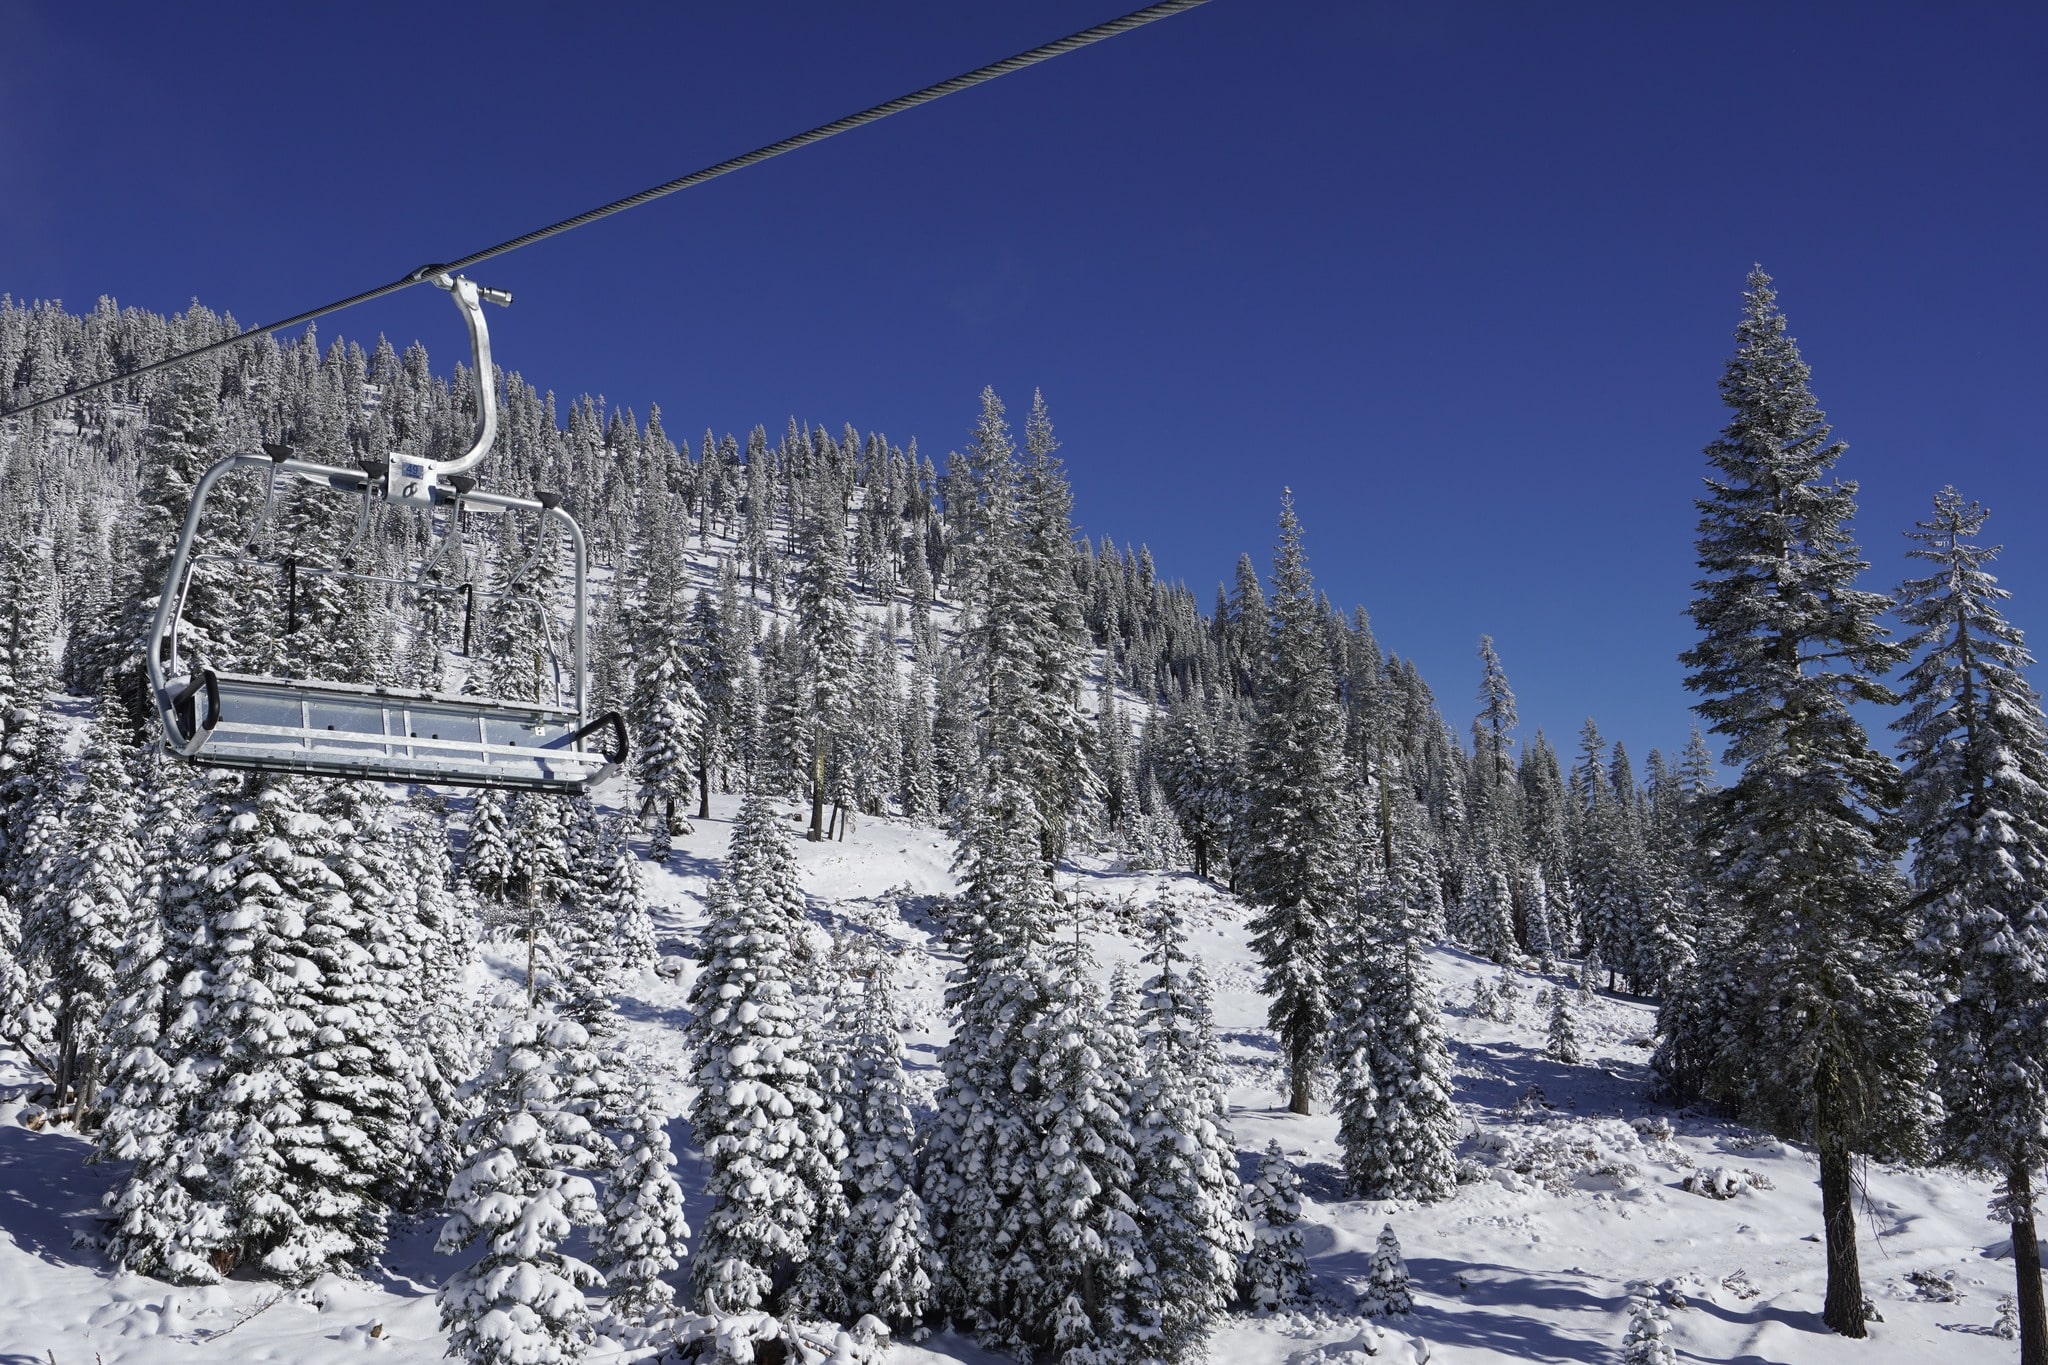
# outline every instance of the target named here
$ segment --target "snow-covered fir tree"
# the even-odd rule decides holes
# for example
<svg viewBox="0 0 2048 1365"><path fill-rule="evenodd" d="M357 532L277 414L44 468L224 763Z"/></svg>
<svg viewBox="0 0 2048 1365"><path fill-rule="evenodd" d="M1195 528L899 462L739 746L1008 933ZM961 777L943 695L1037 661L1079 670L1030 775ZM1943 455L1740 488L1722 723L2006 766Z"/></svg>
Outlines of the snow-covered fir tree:
<svg viewBox="0 0 2048 1365"><path fill-rule="evenodd" d="M511 801L505 793L486 791L477 797L472 811L463 866L464 875L483 901L501 906L509 900L516 876Z"/></svg>
<svg viewBox="0 0 2048 1365"><path fill-rule="evenodd" d="M55 1091L60 1103L69 1098L83 1114L94 1108L106 1046L103 1032L107 1014L116 1002L117 976L122 951L141 927L137 924L142 874L140 805L130 767L127 717L114 696L105 693L99 700L84 757L80 791L67 812L65 845L55 897L61 916L62 948L55 965L57 1071Z"/></svg>
<svg viewBox="0 0 2048 1365"><path fill-rule="evenodd" d="M1389 871L1369 879L1351 930L1340 939L1342 978L1348 983L1332 1033L1345 1171L1353 1192L1367 1198L1441 1199L1456 1187L1454 1150L1459 1136L1449 1057L1439 1018L1435 983L1423 951L1422 925L1434 892L1405 795L1391 807L1394 861ZM1490 981L1478 979L1489 995L1498 994Z"/></svg>
<svg viewBox="0 0 2048 1365"><path fill-rule="evenodd" d="M1323 629L1323 615L1309 572L1290 492L1283 499L1271 597L1271 627L1260 673L1259 714L1247 762L1249 783L1261 796L1247 811L1246 853L1238 881L1244 895L1259 908L1254 940L1264 971L1270 1024L1280 1040L1287 1067L1290 1110L1308 1114L1317 1066L1325 1045L1331 1009L1330 938L1337 919L1350 897L1354 817L1344 756L1343 721Z"/></svg>
<svg viewBox="0 0 2048 1365"><path fill-rule="evenodd" d="M821 1292L808 1263L831 1246L846 1216L839 1172L844 1158L844 1138L819 1089L818 1056L790 984L789 942L803 922L803 900L782 820L767 797L752 792L743 803L720 879L713 886L702 968L689 996L693 1015L686 1032L697 1095L690 1109L692 1128L710 1170L706 1188L713 1202L699 1235L692 1276L697 1303L705 1311L727 1313L781 1306L786 1296L800 1309Z"/></svg>
<svg viewBox="0 0 2048 1365"><path fill-rule="evenodd" d="M682 1266L690 1233L684 1214L682 1192L673 1172L673 1157L662 1112L644 1084L634 1095L615 1157L606 1169L599 1218L591 1233L593 1263L608 1288L604 1330L632 1345L644 1342L675 1310L675 1291L668 1279Z"/></svg>
<svg viewBox="0 0 2048 1365"><path fill-rule="evenodd" d="M1020 1242L1023 1229L1044 1224L1046 1215L1032 1169L1037 1158L1032 1112L1040 1079L1026 1069L1027 1032L1047 1007L1049 987L1041 961L1052 946L1054 915L1051 886L1041 867L1032 800L998 768L989 775L991 785L971 813L958 857L964 888L949 928L963 961L949 976L946 1000L953 1034L939 1055L944 1080L923 1145L919 1183L941 1259L935 1286L936 1305L993 1347L1019 1347L1044 1324L1024 1320L1025 1302L1011 1288L1022 1272L1011 1263L1031 1254Z"/></svg>
<svg viewBox="0 0 2048 1365"><path fill-rule="evenodd" d="M1211 1327L1236 1296L1239 1263L1252 1244L1236 1167L1236 1147L1227 1128L1205 978L1185 967L1184 923L1180 904L1170 894L1157 901L1147 919L1149 976L1144 990L1145 1068L1134 1102L1137 1218L1156 1296L1159 1337L1153 1351L1166 1361L1203 1360Z"/></svg>
<svg viewBox="0 0 2048 1365"><path fill-rule="evenodd" d="M1368 1284L1359 1296L1359 1311L1370 1317L1404 1314L1412 1310L1413 1304L1408 1272L1396 1234L1390 1222L1384 1224L1377 1238L1370 1266Z"/></svg>
<svg viewBox="0 0 2048 1365"><path fill-rule="evenodd" d="M1300 1221L1300 1192L1298 1176L1276 1141L1270 1143L1260 1159L1255 1180L1244 1192L1252 1242L1241 1268L1239 1284L1240 1298L1253 1309L1263 1312L1291 1308L1312 1298L1312 1280L1306 1259Z"/></svg>
<svg viewBox="0 0 2048 1365"><path fill-rule="evenodd" d="M1130 1104L1139 1066L1136 1011L1127 980L1120 975L1105 1003L1088 973L1090 962L1076 925L1071 937L1063 934L1056 945L1047 984L1045 1009L1023 1030L1023 1065L1036 1080L1033 1109L1026 1117L1036 1143L1030 1174L1045 1212L1045 1223L1021 1236L1023 1255L1013 1260L1007 1290L1018 1303L1026 1344L1069 1358L1109 1365L1137 1344L1159 1339L1161 1296L1145 1251L1136 1198L1138 1167ZM1057 1324L1050 1341L1041 1332L1049 1319Z"/></svg>
<svg viewBox="0 0 2048 1365"><path fill-rule="evenodd" d="M805 561L798 581L796 608L801 655L801 704L812 815L808 837L815 842L826 837L825 807L838 746L852 702L858 661L858 634L845 557L845 496L838 488L826 488L810 510L804 525Z"/></svg>
<svg viewBox="0 0 2048 1365"><path fill-rule="evenodd" d="M1546 1041L1546 1055L1553 1060L1566 1064L1576 1064L1581 1060L1582 1050L1572 1003L1573 992L1558 984L1550 992L1550 1005Z"/></svg>
<svg viewBox="0 0 2048 1365"><path fill-rule="evenodd" d="M1698 549L1703 576L1690 611L1702 638L1683 656L1698 712L1727 743L1725 759L1741 773L1708 807L1704 838L1715 851L1715 876L1737 925L1724 952L1700 968L1714 975L1713 989L1683 995L1707 1017L1676 1012L1664 1021L1666 1075L1697 1068L1690 1082L1780 1132L1810 1139L1819 1155L1828 1273L1823 1320L1842 1336L1865 1336L1867 1315L1856 1250L1852 1157L1860 1150L1907 1156L1919 1149L1927 1108L1926 1000L1906 970L1912 923L1903 913L1891 811L1898 785L1897 770L1870 743L1851 707L1895 700L1880 678L1903 657L1880 623L1889 600L1854 585L1864 566L1849 533L1856 487L1827 478L1842 453L1808 387L1809 370L1789 335L1768 277L1758 268L1749 279L1735 353L1724 371L1720 394L1734 415L1707 453L1714 470L1700 505Z"/></svg>
<svg viewBox="0 0 2048 1365"><path fill-rule="evenodd" d="M1987 513L1948 487L1935 496L1932 514L1911 532L1911 555L1933 571L1905 582L1898 613L1915 631L1899 729L1906 768L1903 820L1913 840L1912 874L1923 923L1922 968L1938 992L1932 1042L1943 1113L1939 1150L1947 1158L1988 1170L2002 1182L1995 1208L2012 1229L2023 1365L2048 1364L2048 1326L2036 1229L2034 1172L2048 1161L2048 725L2022 671L2033 662L2020 632L2004 620L2000 604L2010 597L1986 568L1997 549L1979 541Z"/></svg>
<svg viewBox="0 0 2048 1365"><path fill-rule="evenodd" d="M1623 1365L1677 1365L1677 1354L1667 1338L1671 1327L1668 1315L1655 1287L1645 1282L1636 1282L1629 1285L1628 1320L1622 1346Z"/></svg>
<svg viewBox="0 0 2048 1365"><path fill-rule="evenodd" d="M478 1259L452 1273L437 1295L450 1352L475 1365L556 1365L581 1359L591 1338L586 1289L603 1283L597 1270L560 1249L574 1227L595 1227L602 1217L595 1190L576 1170L598 1165L604 1145L583 1114L581 1101L596 1063L581 1026L524 1002L505 1002L508 1014L487 1069L469 1086L476 1112L462 1127L462 1163L450 1183L447 1201L450 1213L436 1247L451 1256L481 1246Z"/></svg>
<svg viewBox="0 0 2048 1365"><path fill-rule="evenodd" d="M930 1298L932 1245L922 1201L915 1188L917 1135L903 1065L903 1050L892 986L893 963L879 951L869 950L853 959L861 993L848 1018L844 1054L830 1098L841 1114L846 1147L843 1172L847 1213L837 1253L840 1281L836 1315L851 1319L871 1313L900 1335L918 1332Z"/></svg>
<svg viewBox="0 0 2048 1365"><path fill-rule="evenodd" d="M249 1260L287 1279L304 1279L366 1259L381 1245L385 1186L406 1098L385 1070L396 1044L372 1001L359 1000L363 949L351 939L356 911L329 861L328 824L305 808L291 779L226 777L213 782L194 843L201 862L175 894L171 935L189 974L179 986L180 1004L144 1061L130 1071L109 1117L109 1152L135 1160L127 1178L108 1195L116 1226L110 1250L126 1266L178 1280L211 1280Z"/></svg>

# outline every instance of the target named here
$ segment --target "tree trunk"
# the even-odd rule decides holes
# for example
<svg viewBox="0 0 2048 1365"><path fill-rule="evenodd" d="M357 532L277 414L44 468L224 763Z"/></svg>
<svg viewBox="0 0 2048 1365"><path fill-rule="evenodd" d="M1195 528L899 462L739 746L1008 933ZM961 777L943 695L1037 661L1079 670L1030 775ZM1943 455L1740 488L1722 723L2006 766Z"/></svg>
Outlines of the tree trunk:
<svg viewBox="0 0 2048 1365"><path fill-rule="evenodd" d="M2015 1164L2008 1173L2007 1196L2010 1208L2016 1278L2016 1299L2020 1324L2020 1365L2048 1365L2048 1303L2044 1303L2044 1292L2040 1247L2034 1216L2031 1172L2025 1164Z"/></svg>
<svg viewBox="0 0 2048 1365"><path fill-rule="evenodd" d="M525 896L528 915L527 930L528 962L526 972L526 980L529 1008L536 1002L536 976L538 908L539 899L537 888L529 883Z"/></svg>
<svg viewBox="0 0 2048 1365"><path fill-rule="evenodd" d="M709 820L710 770L708 751L700 751L698 767L699 809L697 815L698 820Z"/></svg>
<svg viewBox="0 0 2048 1365"><path fill-rule="evenodd" d="M1312 1072L1306 1058L1297 1058L1291 1068L1290 1101L1289 1106L1290 1112L1300 1115L1310 1114Z"/></svg>
<svg viewBox="0 0 2048 1365"><path fill-rule="evenodd" d="M1827 1264L1827 1288L1822 1319L1835 1333L1853 1339L1867 1336L1866 1313L1856 1241L1852 1157L1842 1111L1844 1098L1836 1071L1837 1061L1825 1053L1816 1074L1816 1145L1818 1150Z"/></svg>
<svg viewBox="0 0 2048 1365"><path fill-rule="evenodd" d="M813 842L821 842L824 838L824 795L826 771L826 759L822 737L817 735L814 739L814 751L811 824L806 838Z"/></svg>

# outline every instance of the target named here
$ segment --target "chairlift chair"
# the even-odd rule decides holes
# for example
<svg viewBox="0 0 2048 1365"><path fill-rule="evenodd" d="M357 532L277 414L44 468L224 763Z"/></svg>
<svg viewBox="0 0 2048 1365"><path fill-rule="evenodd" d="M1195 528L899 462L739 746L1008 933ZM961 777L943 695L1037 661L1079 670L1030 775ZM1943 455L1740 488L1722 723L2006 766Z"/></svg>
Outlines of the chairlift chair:
<svg viewBox="0 0 2048 1365"><path fill-rule="evenodd" d="M470 471L486 457L496 437L497 410L483 300L509 306L510 294L442 273L434 282L450 292L469 329L481 409L474 441L467 453L446 462L402 453L392 460L365 458L352 470L299 459L284 445L231 455L210 466L197 481L169 567L144 658L168 751L202 766L322 777L572 794L588 792L609 777L626 757L626 727L616 711L590 715L587 649L587 551L582 531L553 492L526 499L478 491ZM464 513L533 515L537 528L528 564L543 555L550 525L565 532L573 557L573 622L569 638L566 705L559 671L553 700L529 702L217 670L202 658L188 664L179 656L177 628L199 556L193 550L207 499L224 476L244 468L264 469L268 483L255 542L264 538L282 479L293 479L362 499L355 542L364 539L373 503L427 512L431 542L415 578L395 580L403 586L432 591L450 558L459 571ZM294 595L300 571L394 582L350 569L302 569L295 556L265 558L261 544L251 544L255 562L283 570ZM444 531L433 540L431 518L435 508L444 511ZM446 590L475 596L467 584Z"/></svg>

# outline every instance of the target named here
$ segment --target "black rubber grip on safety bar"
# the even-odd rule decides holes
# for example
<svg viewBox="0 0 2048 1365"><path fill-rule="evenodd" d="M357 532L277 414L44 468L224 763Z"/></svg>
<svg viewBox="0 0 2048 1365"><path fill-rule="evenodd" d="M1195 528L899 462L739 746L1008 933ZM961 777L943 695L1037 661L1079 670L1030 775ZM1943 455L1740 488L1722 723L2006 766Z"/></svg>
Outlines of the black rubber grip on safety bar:
<svg viewBox="0 0 2048 1365"><path fill-rule="evenodd" d="M608 748L602 750L609 761L615 764L621 763L626 759L628 751L627 731L621 714L615 710L604 713L567 737L564 743L569 747L580 745L583 740L600 730L609 727L615 742L615 750Z"/></svg>
<svg viewBox="0 0 2048 1365"><path fill-rule="evenodd" d="M172 699L172 707L188 737L196 736L200 728L210 732L220 721L221 707L217 677L210 667L200 669ZM206 710L203 721L197 713L196 699L203 690L206 700Z"/></svg>

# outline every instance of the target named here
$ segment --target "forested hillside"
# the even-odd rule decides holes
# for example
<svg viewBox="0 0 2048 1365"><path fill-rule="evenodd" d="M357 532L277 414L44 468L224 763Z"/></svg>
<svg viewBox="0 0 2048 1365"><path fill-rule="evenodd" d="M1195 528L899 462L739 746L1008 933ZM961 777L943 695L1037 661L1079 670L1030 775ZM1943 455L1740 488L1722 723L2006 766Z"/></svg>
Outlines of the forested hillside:
<svg viewBox="0 0 2048 1365"><path fill-rule="evenodd" d="M2048 741L1972 504L1946 491L1912 544L1928 570L1893 598L1860 584L1853 493L1765 276L1756 274L1722 389L1731 424L1709 451L1690 680L1732 779L1703 735L1635 759L1590 721L1562 748L1522 729L1507 669L1487 637L1448 701L1313 582L1313 537L1280 487L1270 574L1245 555L1209 607L1138 548L1077 536L1052 416L1036 396L1016 428L988 389L943 460L847 425L677 438L659 414L557 397L508 372L486 490L560 493L591 545L593 695L627 719L631 770L593 801L198 771L156 753L140 651L193 485L214 459L269 442L328 465L467 446L479 376L435 373L424 347L267 339L0 425L0 1031L24 1070L21 1121L87 1142L110 1183L90 1244L112 1266L182 1285L360 1275L424 1218L449 1256L437 1299L449 1350L475 1362L742 1351L747 1340L849 1361L939 1328L1029 1360L1202 1361L1230 1316L1328 1310L1297 1225L1300 1172L1279 1147L1243 1161L1232 1128L1245 1072L1185 889L1205 884L1239 907L1271 1057L1260 1083L1296 1117L1334 1120L1336 1200L1406 1211L1460 1199L1498 1163L1461 1095L1472 1057L1438 998L1446 961L1475 982L1462 1019L1511 1024L1523 981L1543 978L1542 1056L1587 1072L1590 1020L1642 1016L1630 1098L1814 1145L1831 1329L1869 1331L1852 1191L1860 1158L1994 1174L2022 1289L2006 1316L2038 1355L2045 1342L2032 1206L2048 1111ZM181 622L181 647L223 669L535 701L559 695L570 590L554 546L481 519L428 577L425 517L241 473L216 495ZM906 1057L902 942L818 917L791 838L846 845L871 821L948 840L955 886L909 905L950 963L929 1062ZM34 400L235 331L232 318L0 301L0 393ZM665 1064L620 1001L657 965L686 985ZM1408 1322L1408 1272L1390 1227L1350 1313ZM1631 1294L1630 1360L1668 1360L1670 1285ZM1898 701L1899 763L1863 733L1858 717ZM1152 877L1113 924L1091 877ZM730 846L708 867L689 841L730 821ZM1672 1126L1633 1129L1675 1165ZM668 1123L683 1106L694 1151L678 1158ZM1132 950L1105 980L1104 932Z"/></svg>

